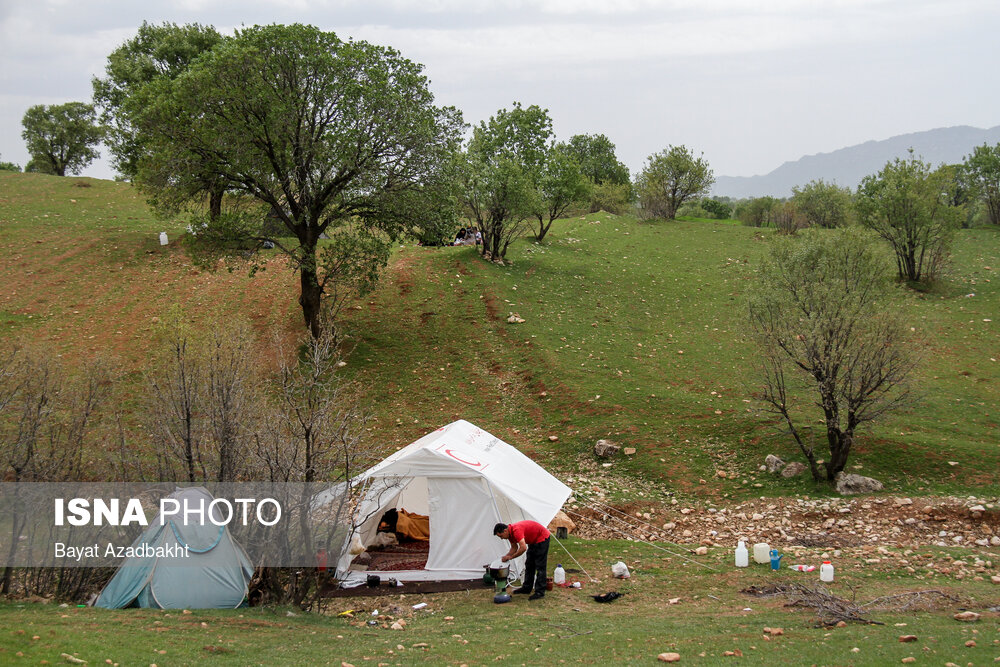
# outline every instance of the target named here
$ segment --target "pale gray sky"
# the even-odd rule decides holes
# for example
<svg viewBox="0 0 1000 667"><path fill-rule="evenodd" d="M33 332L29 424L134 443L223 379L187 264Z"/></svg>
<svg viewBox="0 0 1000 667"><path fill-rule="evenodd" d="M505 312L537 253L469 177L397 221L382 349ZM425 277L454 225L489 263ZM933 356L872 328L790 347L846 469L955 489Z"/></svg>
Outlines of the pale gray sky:
<svg viewBox="0 0 1000 667"><path fill-rule="evenodd" d="M682 143L706 156L718 176L766 174L787 160L899 134L955 125L990 127L1000 124L1000 3L995 0L541 0L141 0L0 0L0 157L24 165L28 158L21 136L21 118L29 105L91 100L91 76L102 74L108 53L135 34L142 21L210 24L226 34L242 25L302 22L351 37L392 46L425 67L438 102L459 107L468 122L476 123L516 100L548 108L560 140L578 133L605 133L617 144L619 157L635 173L649 154ZM104 158L83 174L107 179L114 174Z"/></svg>

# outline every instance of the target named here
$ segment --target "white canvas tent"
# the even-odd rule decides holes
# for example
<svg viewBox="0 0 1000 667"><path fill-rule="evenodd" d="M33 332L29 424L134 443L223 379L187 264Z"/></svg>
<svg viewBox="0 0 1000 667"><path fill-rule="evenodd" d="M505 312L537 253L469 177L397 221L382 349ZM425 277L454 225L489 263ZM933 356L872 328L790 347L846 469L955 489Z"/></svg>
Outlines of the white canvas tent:
<svg viewBox="0 0 1000 667"><path fill-rule="evenodd" d="M352 556L349 552L350 538L338 563L338 577L346 581L374 574L403 581L471 579L484 575L483 566L509 551L509 544L492 535L492 528L496 522L510 523L530 518L547 526L569 496L571 490L536 463L510 445L468 422L460 420L432 432L390 456L353 480L354 487L363 490L354 515L356 522L361 521L355 533L366 547L374 540L382 513L393 508L429 516L430 538L427 563L423 570L349 572Z"/></svg>

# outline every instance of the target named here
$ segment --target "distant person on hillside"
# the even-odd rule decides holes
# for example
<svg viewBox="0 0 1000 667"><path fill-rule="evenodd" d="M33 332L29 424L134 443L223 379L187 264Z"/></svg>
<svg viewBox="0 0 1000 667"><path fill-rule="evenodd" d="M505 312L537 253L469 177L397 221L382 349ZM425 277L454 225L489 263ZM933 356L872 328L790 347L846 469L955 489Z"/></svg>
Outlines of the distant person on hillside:
<svg viewBox="0 0 1000 667"><path fill-rule="evenodd" d="M527 552L524 575L521 587L512 591L516 594L530 593L534 582L534 593L530 595L529 600L536 600L544 596L547 588L547 557L550 540L550 533L546 527L534 521L527 520L510 524L498 523L494 526L494 535L511 543L511 550L501 558L501 562L508 562Z"/></svg>
<svg viewBox="0 0 1000 667"><path fill-rule="evenodd" d="M458 232L453 243L454 246L462 245L467 235L466 228L462 227Z"/></svg>

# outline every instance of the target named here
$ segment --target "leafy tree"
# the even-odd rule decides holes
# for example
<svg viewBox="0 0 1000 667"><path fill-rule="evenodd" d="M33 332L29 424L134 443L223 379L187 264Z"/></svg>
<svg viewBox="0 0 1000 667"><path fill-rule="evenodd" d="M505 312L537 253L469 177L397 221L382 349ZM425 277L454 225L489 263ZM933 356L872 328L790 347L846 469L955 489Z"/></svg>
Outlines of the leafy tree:
<svg viewBox="0 0 1000 667"><path fill-rule="evenodd" d="M931 170L930 165L913 156L906 159L896 159L888 163L879 174L866 176L858 187L856 206L860 224L874 231L890 244L895 254L898 275L901 280L916 281L933 277L944 261L954 229L960 222L963 212L949 203L956 183L944 172Z"/></svg>
<svg viewBox="0 0 1000 667"><path fill-rule="evenodd" d="M980 197L986 205L990 221L994 224L1000 224L1000 143L992 147L986 144L974 148L973 153L966 157L963 163L963 171L970 185L974 187Z"/></svg>
<svg viewBox="0 0 1000 667"><path fill-rule="evenodd" d="M678 210L686 201L706 194L714 181L714 175L707 162L701 157L696 158L690 150L682 146L673 146L650 156L645 167L638 177L636 187L642 208L648 217L674 219Z"/></svg>
<svg viewBox="0 0 1000 667"><path fill-rule="evenodd" d="M859 427L905 404L911 393L907 381L914 364L907 347L905 326L893 309L886 307L887 283L883 261L865 232L854 228L825 233L809 230L800 236L778 238L759 271L760 278L749 300L750 327L759 349L760 399L783 420L808 462L815 480L823 477L807 424L815 421L808 408L815 405L821 410L829 455L825 464L825 478L832 481L845 467Z"/></svg>
<svg viewBox="0 0 1000 667"><path fill-rule="evenodd" d="M141 159L150 151L148 138L136 129L134 117L143 113L149 104L144 88L153 81L177 79L200 55L211 50L225 39L212 27L193 24L179 26L172 23L153 25L143 21L135 37L127 41L109 55L104 78L95 77L92 81L95 102L101 110L101 120L108 128L108 145L113 157L113 164L120 174L131 181L136 178ZM207 193L210 216L217 217L221 212L225 184L209 167L199 168L205 159L193 152L184 163L177 164L187 182L191 184L195 191L182 193L184 199ZM189 178L192 172L200 178Z"/></svg>
<svg viewBox="0 0 1000 667"><path fill-rule="evenodd" d="M453 206L442 183L458 145L462 124L457 109L436 107L421 68L394 50L359 41L343 42L333 33L302 25L246 28L198 57L176 79L157 78L142 88L147 107L130 111L130 120L144 139L136 180L157 205L169 209L194 198L206 171L220 178L237 201L256 202L260 207L238 208L196 223L193 250L204 257L243 258L270 242L291 258L300 275L300 303L306 324L314 337L320 336L322 303L340 276L338 267L357 268L357 264L340 262L337 250L319 253L321 237L342 234L365 237L359 243L381 243L418 224L425 212ZM261 221L270 212L299 241L296 248L261 234ZM183 169L193 154L200 159L193 171ZM387 252L368 254L378 264Z"/></svg>
<svg viewBox="0 0 1000 667"><path fill-rule="evenodd" d="M47 160L30 159L28 163L25 166L24 173L38 173L50 175L55 175L53 168Z"/></svg>
<svg viewBox="0 0 1000 667"><path fill-rule="evenodd" d="M849 222L852 209L851 195L850 190L819 179L813 181L802 187L794 186L792 201L809 224L823 228L833 228L846 226Z"/></svg>
<svg viewBox="0 0 1000 667"><path fill-rule="evenodd" d="M793 201L786 201L777 203L771 210L771 218L778 233L785 234L795 234L800 230L809 226L808 221Z"/></svg>
<svg viewBox="0 0 1000 667"><path fill-rule="evenodd" d="M0 171L6 171L21 172L21 167L15 163L0 160Z"/></svg>
<svg viewBox="0 0 1000 667"><path fill-rule="evenodd" d="M716 199L706 199L701 200L700 204L702 209L717 219L728 219L731 214L732 210L731 206L727 203Z"/></svg>
<svg viewBox="0 0 1000 667"><path fill-rule="evenodd" d="M627 167L617 159L614 143L604 134L588 135L580 134L572 136L568 143L561 144L566 152L576 159L584 175L595 185L609 184L616 185L627 185L630 181L630 175Z"/></svg>
<svg viewBox="0 0 1000 667"><path fill-rule="evenodd" d="M97 124L93 105L78 102L71 102L60 105L36 105L29 108L22 119L22 138L26 141L28 151L39 170L59 176L78 173L98 157L99 153L95 147L104 137L103 128Z"/></svg>
<svg viewBox="0 0 1000 667"><path fill-rule="evenodd" d="M591 187L591 195L590 212L604 211L614 214L623 214L630 210L634 201L634 193L631 183L620 185L609 183L602 183Z"/></svg>
<svg viewBox="0 0 1000 667"><path fill-rule="evenodd" d="M777 207L780 202L776 198L769 196L765 196L750 199L739 206L736 213L737 217L745 226L756 227L763 227L769 225L772 221L772 211Z"/></svg>
<svg viewBox="0 0 1000 667"><path fill-rule="evenodd" d="M476 126L466 151L463 180L463 203L471 218L475 220L483 236L482 257L502 262L511 241L525 231L525 221L540 209L538 186L543 174L552 134L552 123L547 111L535 105L525 108L515 102L511 110L502 109L489 119Z"/></svg>
<svg viewBox="0 0 1000 667"><path fill-rule="evenodd" d="M538 205L535 213L539 226L536 236L537 241L542 241L552 225L553 220L564 217L570 206L587 199L590 191L590 187L575 158L558 145L550 150L538 180Z"/></svg>

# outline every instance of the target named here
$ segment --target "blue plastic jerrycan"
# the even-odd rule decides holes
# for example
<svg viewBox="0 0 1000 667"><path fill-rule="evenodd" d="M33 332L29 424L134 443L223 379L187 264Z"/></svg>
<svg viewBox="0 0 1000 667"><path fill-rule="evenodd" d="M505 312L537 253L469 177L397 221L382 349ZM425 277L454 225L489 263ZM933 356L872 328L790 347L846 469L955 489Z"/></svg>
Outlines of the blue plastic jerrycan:
<svg viewBox="0 0 1000 667"><path fill-rule="evenodd" d="M780 570L780 561L783 555L779 553L777 549L772 549L770 552L770 562L772 570Z"/></svg>

